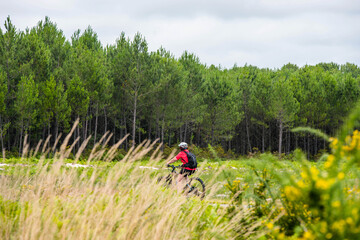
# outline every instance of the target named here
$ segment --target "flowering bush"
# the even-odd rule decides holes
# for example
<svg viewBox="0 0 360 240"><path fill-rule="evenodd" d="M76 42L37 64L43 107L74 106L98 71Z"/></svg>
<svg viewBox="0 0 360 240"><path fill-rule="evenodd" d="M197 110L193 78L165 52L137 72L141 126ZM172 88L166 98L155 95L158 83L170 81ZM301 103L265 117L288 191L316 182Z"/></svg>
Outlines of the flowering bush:
<svg viewBox="0 0 360 240"><path fill-rule="evenodd" d="M360 173L359 169L360 163L360 130L353 130L360 118L360 103L358 108L351 114L341 130L337 138L329 138L321 132L321 137L329 141L330 152L322 155L318 163L309 163L301 151L295 151L293 155L296 161L302 163L298 171L290 171L285 169L286 175L276 170L260 175L255 172L259 182L253 189L253 199L255 203L252 207L254 216L261 219L263 224L260 228L268 230L267 239L359 239L360 233L360 192L359 181ZM235 197L242 187L234 187L233 183L229 188ZM320 133L316 129L311 133ZM278 180L269 182L273 178Z"/></svg>
<svg viewBox="0 0 360 240"><path fill-rule="evenodd" d="M242 204L244 193L248 188L249 186L247 183L243 184L242 185L240 180L235 180L232 182L228 181L228 183L224 185L230 191L233 201L234 201L239 204Z"/></svg>
<svg viewBox="0 0 360 240"><path fill-rule="evenodd" d="M324 156L325 160L322 166L311 166L304 162L302 170L298 178L292 177L289 183L282 186L283 195L282 202L288 215L296 216L299 220L298 225L303 231L298 235L302 239L357 239L360 233L360 224L359 211L360 201L355 179L346 176L352 171L356 171L355 175L358 175L358 170L353 167L358 166L360 162L360 132L356 130L351 134L346 136L344 141L334 138L330 138L330 143L331 153ZM284 229L283 233L287 233L288 229Z"/></svg>

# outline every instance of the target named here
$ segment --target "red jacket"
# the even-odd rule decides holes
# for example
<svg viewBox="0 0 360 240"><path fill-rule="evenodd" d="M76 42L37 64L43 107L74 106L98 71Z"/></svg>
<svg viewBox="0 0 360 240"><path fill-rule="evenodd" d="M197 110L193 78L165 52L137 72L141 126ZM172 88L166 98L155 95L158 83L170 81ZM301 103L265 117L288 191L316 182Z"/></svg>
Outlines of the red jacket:
<svg viewBox="0 0 360 240"><path fill-rule="evenodd" d="M188 150L184 150L183 152L182 150L176 157L177 161L178 160L180 159L183 164L184 164L188 163L188 159L186 153L184 151L188 152L189 152ZM192 170L196 170L196 168L190 168L186 167L183 169Z"/></svg>

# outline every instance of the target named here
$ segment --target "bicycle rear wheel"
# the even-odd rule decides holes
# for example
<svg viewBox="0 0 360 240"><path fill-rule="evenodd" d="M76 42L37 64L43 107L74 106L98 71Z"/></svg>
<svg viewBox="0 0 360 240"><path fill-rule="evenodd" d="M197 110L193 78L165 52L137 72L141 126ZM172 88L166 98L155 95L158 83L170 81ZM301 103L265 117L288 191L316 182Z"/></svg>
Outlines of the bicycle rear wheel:
<svg viewBox="0 0 360 240"><path fill-rule="evenodd" d="M196 196L201 198L202 200L205 196L205 185L203 181L199 178L195 177L197 178L190 178L188 185L187 185L188 187L186 191L186 194L189 196Z"/></svg>

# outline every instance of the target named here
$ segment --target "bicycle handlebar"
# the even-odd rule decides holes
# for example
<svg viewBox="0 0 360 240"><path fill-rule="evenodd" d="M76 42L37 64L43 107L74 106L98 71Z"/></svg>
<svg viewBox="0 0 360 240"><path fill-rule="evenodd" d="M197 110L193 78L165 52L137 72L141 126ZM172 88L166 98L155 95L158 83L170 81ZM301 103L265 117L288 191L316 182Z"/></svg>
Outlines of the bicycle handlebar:
<svg viewBox="0 0 360 240"><path fill-rule="evenodd" d="M172 172L176 171L175 170L175 168L181 168L181 166L176 166L168 164L167 167L171 167L172 168Z"/></svg>

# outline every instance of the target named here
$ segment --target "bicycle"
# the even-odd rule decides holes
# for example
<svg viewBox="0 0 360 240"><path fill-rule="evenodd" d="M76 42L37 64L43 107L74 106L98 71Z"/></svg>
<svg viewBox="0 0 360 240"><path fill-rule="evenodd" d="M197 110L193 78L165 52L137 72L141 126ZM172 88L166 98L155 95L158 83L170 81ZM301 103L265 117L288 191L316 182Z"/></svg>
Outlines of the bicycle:
<svg viewBox="0 0 360 240"><path fill-rule="evenodd" d="M205 196L205 185L202 179L201 179L197 177L188 177L188 178L183 190L186 196L196 196L201 198L202 200ZM181 166L167 165L172 168L171 173L166 176L162 176L158 178L158 183L163 181L165 186L171 186L173 182L173 180L176 184L176 179L179 173L174 169L179 168L181 168Z"/></svg>

